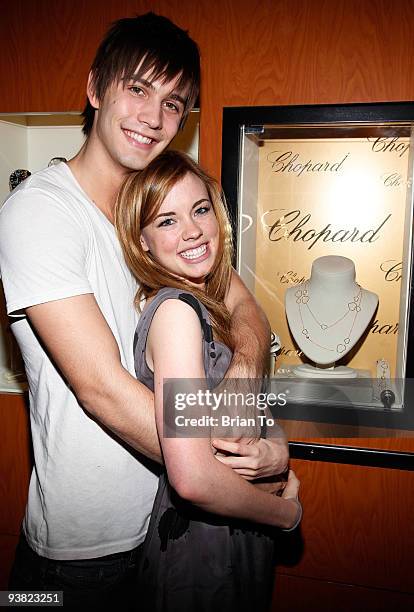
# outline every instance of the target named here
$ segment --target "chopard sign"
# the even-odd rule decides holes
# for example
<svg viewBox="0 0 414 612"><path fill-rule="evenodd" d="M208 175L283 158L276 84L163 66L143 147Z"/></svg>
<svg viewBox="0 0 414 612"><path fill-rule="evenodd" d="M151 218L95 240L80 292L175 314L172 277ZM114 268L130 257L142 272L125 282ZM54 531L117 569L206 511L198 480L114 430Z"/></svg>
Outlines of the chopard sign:
<svg viewBox="0 0 414 612"><path fill-rule="evenodd" d="M310 250L319 242L343 243L348 242L373 243L379 239L381 231L391 218L392 214L388 214L380 223L373 228L361 228L354 226L350 226L343 228L333 226L330 222L320 228L312 227L312 216L310 213L302 214L301 210L293 210L282 214L282 209L271 209L262 214L262 221L268 228L268 239L272 242L277 242L283 240L287 241L308 243L308 250Z"/></svg>
<svg viewBox="0 0 414 612"><path fill-rule="evenodd" d="M266 159L270 163L272 171L276 173L292 173L298 177L305 173L327 172L331 172L335 173L339 171L349 156L349 152L341 160L333 162L325 160L323 161L316 161L311 159L303 160L299 157L299 154L292 151L287 151L283 152L277 151L273 151L268 154Z"/></svg>

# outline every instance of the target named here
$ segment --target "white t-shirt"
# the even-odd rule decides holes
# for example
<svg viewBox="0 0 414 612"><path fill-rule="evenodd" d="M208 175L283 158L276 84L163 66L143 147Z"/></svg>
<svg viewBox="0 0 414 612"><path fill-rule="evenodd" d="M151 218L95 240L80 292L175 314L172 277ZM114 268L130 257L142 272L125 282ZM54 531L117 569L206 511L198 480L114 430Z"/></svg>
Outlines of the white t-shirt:
<svg viewBox="0 0 414 612"><path fill-rule="evenodd" d="M117 341L124 367L134 375L133 338L137 317L133 304L136 285L124 261L114 227L85 194L64 162L30 176L9 196L0 212L0 269L6 297L8 313L16 318L12 326L24 359L30 390L30 413L35 465L31 478L24 527L29 544L40 555L54 559L86 559L129 550L143 541L147 528L158 481L157 476L129 451L101 428L83 409L46 354L24 315L24 309L29 306L92 292Z"/></svg>

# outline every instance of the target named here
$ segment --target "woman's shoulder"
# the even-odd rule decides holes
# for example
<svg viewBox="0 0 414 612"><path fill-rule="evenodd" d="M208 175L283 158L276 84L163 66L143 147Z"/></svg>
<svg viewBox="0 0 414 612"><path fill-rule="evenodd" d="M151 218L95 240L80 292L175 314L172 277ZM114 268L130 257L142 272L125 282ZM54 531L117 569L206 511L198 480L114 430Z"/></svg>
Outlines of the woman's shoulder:
<svg viewBox="0 0 414 612"><path fill-rule="evenodd" d="M172 311L182 313L191 312L190 307L197 315L201 322L202 319L209 319L208 311L202 303L190 290L168 287L164 287L158 291L155 295L148 299L141 315L153 317L163 304L162 311L165 312ZM181 305L176 305L177 300ZM183 306L185 303L187 307Z"/></svg>
<svg viewBox="0 0 414 612"><path fill-rule="evenodd" d="M154 371L166 373L170 376L175 376L183 372L191 372L197 376L202 374L203 334L199 319L195 311L174 293L168 293L164 292L163 299L157 302L156 307L152 314L152 318L149 329L147 346L149 358L152 362ZM197 354L199 358L195 359Z"/></svg>
<svg viewBox="0 0 414 612"><path fill-rule="evenodd" d="M161 312L169 312L173 310L183 313L188 312L191 316L191 311L187 306L191 306L200 319L200 313L204 312L202 304L190 291L168 287L164 287L155 294L147 299L144 306L141 311L136 331L136 336L142 334L143 332L147 333L152 324L153 319L155 315L161 308ZM177 302L183 305L177 307Z"/></svg>
<svg viewBox="0 0 414 612"><path fill-rule="evenodd" d="M153 322L158 321L164 326L167 326L185 333L185 325L191 325L197 323L197 318L200 322L203 315L203 306L199 300L189 291L173 288L162 288L154 297L148 306L153 313Z"/></svg>
<svg viewBox="0 0 414 612"><path fill-rule="evenodd" d="M151 319L149 337L149 345L150 351L161 351L164 357L173 351L175 361L180 362L187 356L193 363L194 368L198 362L195 355L199 355L204 368L204 373L208 379L222 380L231 360L232 354L228 347L214 339L209 313L206 307L191 290L184 289L162 288L153 298L149 305Z"/></svg>

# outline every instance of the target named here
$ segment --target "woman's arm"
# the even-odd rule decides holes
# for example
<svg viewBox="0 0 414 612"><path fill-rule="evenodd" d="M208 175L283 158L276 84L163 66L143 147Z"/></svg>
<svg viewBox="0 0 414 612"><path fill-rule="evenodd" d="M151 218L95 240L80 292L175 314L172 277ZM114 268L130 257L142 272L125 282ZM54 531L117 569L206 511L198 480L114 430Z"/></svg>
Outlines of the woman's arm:
<svg viewBox="0 0 414 612"><path fill-rule="evenodd" d="M154 316L148 338L147 348L154 367L156 421L165 462L170 482L180 496L207 511L222 515L235 517L290 529L294 525L298 516L298 503L294 496L285 499L258 490L225 465L215 459L209 438L163 438L163 379L168 378L205 378L202 356L202 336L200 324L196 314L190 306L178 300L166 300L158 309Z"/></svg>

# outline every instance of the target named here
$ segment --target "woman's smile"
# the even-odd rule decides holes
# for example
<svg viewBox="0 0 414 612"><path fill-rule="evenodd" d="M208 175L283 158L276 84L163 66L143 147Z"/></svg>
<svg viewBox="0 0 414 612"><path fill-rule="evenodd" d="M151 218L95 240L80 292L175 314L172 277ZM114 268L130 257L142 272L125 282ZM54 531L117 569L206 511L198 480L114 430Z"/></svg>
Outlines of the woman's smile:
<svg viewBox="0 0 414 612"><path fill-rule="evenodd" d="M143 248L151 253L152 257L170 272L193 283L199 284L204 282L206 277L212 269L216 259L219 241L219 229L217 219L205 185L199 177L189 172L172 187L163 201L155 218L150 224L142 229L141 240Z"/></svg>
<svg viewBox="0 0 414 612"><path fill-rule="evenodd" d="M201 258L207 254L208 244L204 244L200 246L199 247L190 249L180 253L181 256L188 260L200 260Z"/></svg>

